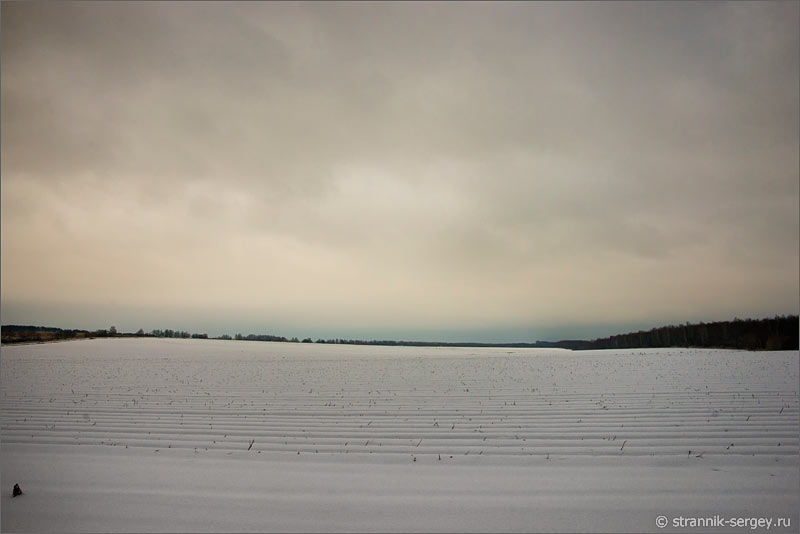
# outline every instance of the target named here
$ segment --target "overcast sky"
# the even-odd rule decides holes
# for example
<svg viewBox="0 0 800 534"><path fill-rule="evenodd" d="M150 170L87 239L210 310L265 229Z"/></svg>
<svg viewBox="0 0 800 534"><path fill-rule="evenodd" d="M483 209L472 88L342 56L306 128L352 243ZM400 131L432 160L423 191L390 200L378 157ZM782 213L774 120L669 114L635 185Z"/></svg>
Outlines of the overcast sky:
<svg viewBox="0 0 800 534"><path fill-rule="evenodd" d="M798 313L798 49L799 2L537 3L2 3L2 322L93 329L115 325L121 330L166 328L223 333L272 333L289 336L518 341L602 336L668 324Z"/></svg>

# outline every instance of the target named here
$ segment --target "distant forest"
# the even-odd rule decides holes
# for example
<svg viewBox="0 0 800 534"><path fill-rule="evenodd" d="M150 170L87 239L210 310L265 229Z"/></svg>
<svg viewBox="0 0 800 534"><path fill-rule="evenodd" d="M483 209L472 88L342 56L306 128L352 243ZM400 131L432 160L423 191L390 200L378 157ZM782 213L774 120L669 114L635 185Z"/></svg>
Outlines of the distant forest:
<svg viewBox="0 0 800 534"><path fill-rule="evenodd" d="M735 319L728 321L706 323L674 325L591 340L538 341L531 343L422 342L416 341L333 339L300 339L266 334L224 335L210 339L277 342L393 346L547 348L561 348L575 350L686 347L724 348L746 350L798 350L799 316L791 315L760 319ZM41 342L86 338L107 337L148 337L209 339L208 335L168 329L145 332L141 329L134 333L121 333L114 327L94 331L82 330L69 330L53 327L22 325L2 325L2 343Z"/></svg>
<svg viewBox="0 0 800 534"><path fill-rule="evenodd" d="M538 346L556 347L577 350L675 347L692 347L725 348L748 350L798 350L798 334L800 327L798 316L777 316L773 318L741 320L737 318L731 321L666 326L649 330L617 335L590 341L576 340L567 340L556 342L537 342Z"/></svg>

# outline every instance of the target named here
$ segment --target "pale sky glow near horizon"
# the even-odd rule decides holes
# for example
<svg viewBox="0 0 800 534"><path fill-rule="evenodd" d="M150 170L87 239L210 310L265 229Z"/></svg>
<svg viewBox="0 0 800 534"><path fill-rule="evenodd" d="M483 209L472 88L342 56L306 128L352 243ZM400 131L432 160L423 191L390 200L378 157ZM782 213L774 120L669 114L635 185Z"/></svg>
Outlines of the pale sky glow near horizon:
<svg viewBox="0 0 800 534"><path fill-rule="evenodd" d="M527 341L598 337L669 324L798 313L798 194L800 2L446 3L2 2L2 212L1 324L35 324L68 328L171 329L220 334L270 333L284 336L461 341Z"/></svg>

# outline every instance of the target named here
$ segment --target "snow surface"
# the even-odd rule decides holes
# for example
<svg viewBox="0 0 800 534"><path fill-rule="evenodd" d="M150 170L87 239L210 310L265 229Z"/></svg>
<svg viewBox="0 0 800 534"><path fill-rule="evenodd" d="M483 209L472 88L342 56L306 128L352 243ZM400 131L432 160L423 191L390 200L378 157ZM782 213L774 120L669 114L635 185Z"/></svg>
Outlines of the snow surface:
<svg viewBox="0 0 800 534"><path fill-rule="evenodd" d="M792 526L769 531L797 533L800 490L798 395L798 352L748 352L678 349L571 352L564 350L382 347L168 339L98 339L60 343L1 347L2 423L0 477L3 532L444 531L471 532L752 532L744 528L656 528L655 517L789 518ZM11 498L12 484L19 483L25 495Z"/></svg>

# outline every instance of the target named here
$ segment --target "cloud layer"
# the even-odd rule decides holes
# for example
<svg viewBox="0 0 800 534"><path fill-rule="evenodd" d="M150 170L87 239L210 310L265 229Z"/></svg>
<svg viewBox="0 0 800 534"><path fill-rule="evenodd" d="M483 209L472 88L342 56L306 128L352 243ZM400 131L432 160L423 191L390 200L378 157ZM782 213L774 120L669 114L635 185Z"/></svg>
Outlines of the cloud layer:
<svg viewBox="0 0 800 534"><path fill-rule="evenodd" d="M215 331L277 329L370 336L398 332L436 337L436 332L485 332L518 329L519 336L543 337L554 331L584 335L597 326L722 319L798 312L798 4L790 3L459 4L455 3L3 3L2 12L2 322L54 322L68 326L174 327Z"/></svg>

